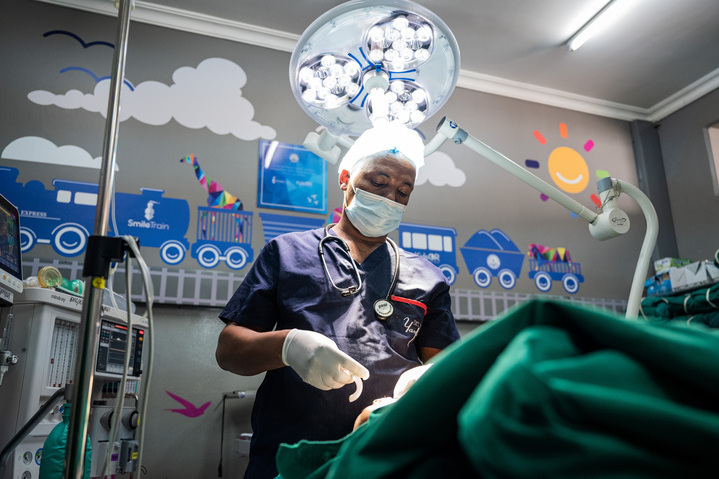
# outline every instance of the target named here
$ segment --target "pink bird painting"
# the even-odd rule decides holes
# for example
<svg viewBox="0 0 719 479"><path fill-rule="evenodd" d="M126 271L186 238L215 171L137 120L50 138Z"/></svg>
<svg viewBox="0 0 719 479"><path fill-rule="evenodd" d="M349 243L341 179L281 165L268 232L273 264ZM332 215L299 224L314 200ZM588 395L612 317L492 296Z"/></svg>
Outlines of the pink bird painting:
<svg viewBox="0 0 719 479"><path fill-rule="evenodd" d="M204 414L205 410L210 406L211 402L207 402L201 406L199 408L190 402L168 391L165 391L168 395L185 407L182 409L165 409L173 412L178 413L190 418L195 418L200 416Z"/></svg>

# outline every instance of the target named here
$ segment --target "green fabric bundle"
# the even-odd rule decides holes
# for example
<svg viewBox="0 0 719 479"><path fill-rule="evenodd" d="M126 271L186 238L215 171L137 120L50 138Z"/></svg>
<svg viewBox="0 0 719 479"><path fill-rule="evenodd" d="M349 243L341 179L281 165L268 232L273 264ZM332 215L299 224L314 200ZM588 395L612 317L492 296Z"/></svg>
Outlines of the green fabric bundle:
<svg viewBox="0 0 719 479"><path fill-rule="evenodd" d="M309 442L281 446L277 458L280 477L288 479L407 477L417 478L464 477L717 477L719 470L713 455L719 447L719 336L708 328L672 323L655 323L627 319L565 303L533 300L473 332L435 358L435 364L400 400L373 413L369 422L339 441Z"/></svg>
<svg viewBox="0 0 719 479"><path fill-rule="evenodd" d="M701 314L710 314L719 311L719 283L717 283L707 288L702 288L683 294L668 296L649 296L642 299L641 304L641 311L644 315L660 318L667 318L684 317Z"/></svg>

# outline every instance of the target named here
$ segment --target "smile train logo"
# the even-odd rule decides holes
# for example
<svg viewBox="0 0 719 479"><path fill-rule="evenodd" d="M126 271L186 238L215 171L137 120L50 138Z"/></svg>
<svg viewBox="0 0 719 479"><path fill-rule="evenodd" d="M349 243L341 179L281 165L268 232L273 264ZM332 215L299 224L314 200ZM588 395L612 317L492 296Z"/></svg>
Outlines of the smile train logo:
<svg viewBox="0 0 719 479"><path fill-rule="evenodd" d="M145 210L144 211L144 218L148 221L152 220L154 217L155 212L154 209L154 205L159 203L151 200L147 202L147 206Z"/></svg>

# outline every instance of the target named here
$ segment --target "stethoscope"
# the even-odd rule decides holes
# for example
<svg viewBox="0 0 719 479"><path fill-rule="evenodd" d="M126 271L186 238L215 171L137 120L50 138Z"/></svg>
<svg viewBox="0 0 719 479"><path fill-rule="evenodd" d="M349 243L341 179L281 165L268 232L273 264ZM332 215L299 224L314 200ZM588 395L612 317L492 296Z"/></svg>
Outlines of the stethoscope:
<svg viewBox="0 0 719 479"><path fill-rule="evenodd" d="M319 242L318 248L321 260L326 274L332 286L344 297L357 293L362 288L362 280L356 262L351 256L350 249L346 241L338 236L329 235L329 229L335 225L334 223L326 226L324 230L325 235ZM339 241L349 257L357 280L357 284L344 288L338 287L331 277L324 255L323 246L327 240ZM380 320L385 320L392 316L394 309L393 305L390 300L395 288L399 276L400 262L399 250L396 244L388 237L387 242L391 245L394 251L395 259L395 263L394 270L390 287L385 298L381 298L376 300L373 306L376 317Z"/></svg>

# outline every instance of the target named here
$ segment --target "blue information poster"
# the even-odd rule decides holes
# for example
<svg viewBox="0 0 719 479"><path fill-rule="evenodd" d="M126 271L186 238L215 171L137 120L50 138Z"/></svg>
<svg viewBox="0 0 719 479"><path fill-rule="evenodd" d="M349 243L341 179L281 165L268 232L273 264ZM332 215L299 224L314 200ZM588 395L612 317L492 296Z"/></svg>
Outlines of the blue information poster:
<svg viewBox="0 0 719 479"><path fill-rule="evenodd" d="M327 214L327 162L302 146L272 141L260 140L259 149L258 207L265 207L322 214Z"/></svg>

